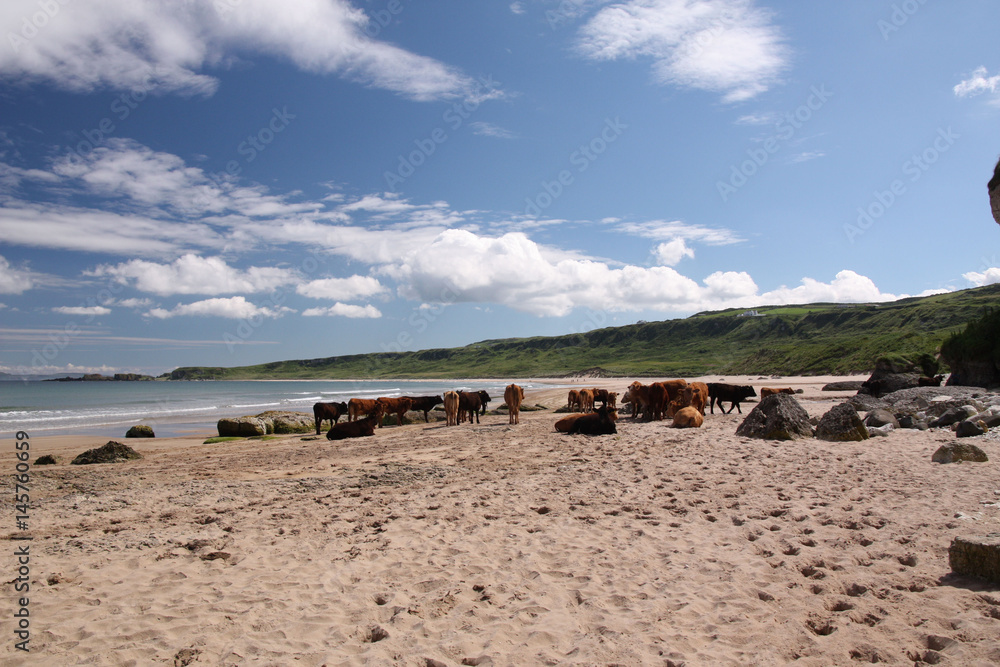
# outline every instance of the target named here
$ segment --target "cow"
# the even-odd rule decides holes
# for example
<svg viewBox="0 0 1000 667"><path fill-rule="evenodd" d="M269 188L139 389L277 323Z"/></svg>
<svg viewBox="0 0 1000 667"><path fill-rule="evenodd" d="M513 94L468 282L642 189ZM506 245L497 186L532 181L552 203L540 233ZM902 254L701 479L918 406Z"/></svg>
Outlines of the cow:
<svg viewBox="0 0 1000 667"><path fill-rule="evenodd" d="M677 379L673 380L665 381L658 383L664 386L668 394L668 400L671 401L675 400L679 397L680 393L688 383L683 379Z"/></svg>
<svg viewBox="0 0 1000 667"><path fill-rule="evenodd" d="M329 419L331 422L331 427L336 424L340 416L347 415L348 408L346 402L316 402L313 407L316 431L316 435L320 435L323 421Z"/></svg>
<svg viewBox="0 0 1000 667"><path fill-rule="evenodd" d="M635 380L629 387L629 395L631 400L632 408L633 420L638 419L641 412L646 419L651 415L650 409L649 387Z"/></svg>
<svg viewBox="0 0 1000 667"><path fill-rule="evenodd" d="M446 426L452 426L457 425L458 421L459 399L458 393L454 391L448 391L444 393L443 398L444 407L446 415Z"/></svg>
<svg viewBox="0 0 1000 667"><path fill-rule="evenodd" d="M504 399L508 408L509 416L509 424L519 424L519 414L521 403L524 398L523 388L515 384L511 384L506 387L504 394Z"/></svg>
<svg viewBox="0 0 1000 667"><path fill-rule="evenodd" d="M752 386L748 385L739 385L723 383L708 383L709 406L712 414L714 414L714 406L717 402L723 414L730 414L735 407L741 415L740 402L748 398L757 396L756 392ZM731 405L728 411L724 410L723 401L730 401Z"/></svg>
<svg viewBox="0 0 1000 667"><path fill-rule="evenodd" d="M348 402L348 421L355 421L374 412L378 404L377 399L367 399L351 398Z"/></svg>
<svg viewBox="0 0 1000 667"><path fill-rule="evenodd" d="M691 382L685 388L685 392L688 387L692 388L692 397L689 403L690 407L695 407L704 417L705 411L705 407L709 398L709 389L706 383L700 382Z"/></svg>
<svg viewBox="0 0 1000 667"><path fill-rule="evenodd" d="M481 407L481 398L479 393L459 391L458 394L459 399L458 414L458 423L461 424L467 415L470 423L480 423L479 416L479 411Z"/></svg>
<svg viewBox="0 0 1000 667"><path fill-rule="evenodd" d="M654 382L649 385L647 393L650 416L652 421L659 421L663 419L664 413L668 399L668 395L666 387L662 383Z"/></svg>
<svg viewBox="0 0 1000 667"><path fill-rule="evenodd" d="M795 393L792 388L783 388L763 387L760 391L760 398L763 399L769 396L780 393L791 394Z"/></svg>
<svg viewBox="0 0 1000 667"><path fill-rule="evenodd" d="M673 420L672 427L677 428L698 428L702 426L704 418L700 411L692 406L682 408L674 415Z"/></svg>
<svg viewBox="0 0 1000 667"><path fill-rule="evenodd" d="M492 400L489 394L485 390L481 390L476 393L479 395L481 403L480 415L485 416L487 409L487 404Z"/></svg>
<svg viewBox="0 0 1000 667"><path fill-rule="evenodd" d="M569 410L578 410L582 411L582 405L580 402L580 398L579 391L575 389L571 389L568 393L567 405Z"/></svg>
<svg viewBox="0 0 1000 667"><path fill-rule="evenodd" d="M345 422L344 424L334 424L328 432L326 436L328 440L340 440L348 438L373 436L376 428L381 422L383 415L379 405L373 415L356 421Z"/></svg>
<svg viewBox="0 0 1000 667"><path fill-rule="evenodd" d="M592 412L594 409L594 395L592 389L581 389L579 392L581 408L582 412Z"/></svg>
<svg viewBox="0 0 1000 667"><path fill-rule="evenodd" d="M395 414L397 418L397 426L401 426L403 417L407 411L411 410L412 404L412 400L407 397L389 398L391 397L378 397L377 402L382 406L384 414L389 415Z"/></svg>
<svg viewBox="0 0 1000 667"><path fill-rule="evenodd" d="M429 423L429 411L433 409L439 404L443 402L442 396L422 396L418 397L408 397L411 401L411 410L424 413L425 423Z"/></svg>
<svg viewBox="0 0 1000 667"><path fill-rule="evenodd" d="M617 392L612 392L605 389L598 389L593 389L595 401L601 401L603 406L613 409L617 408Z"/></svg>
<svg viewBox="0 0 1000 667"><path fill-rule="evenodd" d="M611 410L603 406L594 413L586 414L580 416L570 425L567 434L601 435L612 434L617 433L615 422L611 417Z"/></svg>
<svg viewBox="0 0 1000 667"><path fill-rule="evenodd" d="M556 431L564 433L568 433L575 422L580 418L588 415L581 413L568 415L558 420L555 424ZM617 410L608 408L608 414L610 421L617 421L618 417ZM594 413L590 413L591 417Z"/></svg>

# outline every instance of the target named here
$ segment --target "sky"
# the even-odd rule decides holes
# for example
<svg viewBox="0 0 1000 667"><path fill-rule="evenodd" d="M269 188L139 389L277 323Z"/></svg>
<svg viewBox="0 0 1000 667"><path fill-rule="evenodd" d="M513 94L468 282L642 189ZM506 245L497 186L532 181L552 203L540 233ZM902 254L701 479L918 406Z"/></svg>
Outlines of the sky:
<svg viewBox="0 0 1000 667"><path fill-rule="evenodd" d="M573 333L712 310L810 302L882 302L1000 282L999 238L985 189L1000 151L1000 56L995 3L988 0L848 0L808 3L790 0L434 0L4 0L0 19L0 373L164 372L180 366L238 366L272 361L460 346L487 339Z"/></svg>

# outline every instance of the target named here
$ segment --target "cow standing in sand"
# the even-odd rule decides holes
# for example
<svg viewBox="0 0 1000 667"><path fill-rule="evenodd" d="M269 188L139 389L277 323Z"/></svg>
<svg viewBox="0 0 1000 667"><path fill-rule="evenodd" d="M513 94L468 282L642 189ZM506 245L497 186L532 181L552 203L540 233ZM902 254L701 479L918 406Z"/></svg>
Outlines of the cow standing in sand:
<svg viewBox="0 0 1000 667"><path fill-rule="evenodd" d="M508 408L509 414L509 424L519 424L519 414L521 403L524 398L524 393L522 388L514 383L506 387L504 394L504 399Z"/></svg>

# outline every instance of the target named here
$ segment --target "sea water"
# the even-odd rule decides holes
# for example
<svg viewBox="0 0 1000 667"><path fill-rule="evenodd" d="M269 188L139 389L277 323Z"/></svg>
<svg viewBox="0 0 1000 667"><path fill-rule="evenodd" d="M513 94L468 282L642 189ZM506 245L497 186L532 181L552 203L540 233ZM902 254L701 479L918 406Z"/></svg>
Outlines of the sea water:
<svg viewBox="0 0 1000 667"><path fill-rule="evenodd" d="M440 395L449 390L487 391L493 399L490 408L502 403L504 389L509 381L420 380L416 381L336 381L305 380L301 381L15 381L0 382L0 436L7 437L21 430L33 435L89 434L123 438L129 426L141 423L151 425L159 438L213 430L217 419L255 414L269 410L312 411L313 403L347 401L352 398ZM521 383L525 389L543 386L539 384Z"/></svg>

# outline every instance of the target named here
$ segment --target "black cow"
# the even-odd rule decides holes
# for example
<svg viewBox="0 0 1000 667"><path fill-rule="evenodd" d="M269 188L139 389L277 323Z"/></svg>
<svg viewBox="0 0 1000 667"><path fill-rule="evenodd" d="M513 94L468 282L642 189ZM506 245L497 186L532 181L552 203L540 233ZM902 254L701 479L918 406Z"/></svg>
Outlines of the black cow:
<svg viewBox="0 0 1000 667"><path fill-rule="evenodd" d="M342 424L334 424L328 432L326 436L328 440L340 440L348 438L363 437L373 436L376 428L380 425L383 415L382 411L379 409L375 415Z"/></svg>
<svg viewBox="0 0 1000 667"><path fill-rule="evenodd" d="M416 411L423 411L425 419L425 423L429 423L429 418L428 413L436 406L443 403L443 399L441 395L435 396L409 397L412 403L411 410Z"/></svg>
<svg viewBox="0 0 1000 667"><path fill-rule="evenodd" d="M480 423L479 416L479 412L482 406L482 399L479 393L459 391L458 422L460 425L464 420L466 414L470 422Z"/></svg>
<svg viewBox="0 0 1000 667"><path fill-rule="evenodd" d="M481 390L477 392L480 398L481 402L481 407L480 414L485 416L487 409L487 405L491 398L489 394L485 390Z"/></svg>
<svg viewBox="0 0 1000 667"><path fill-rule="evenodd" d="M753 387L748 385L736 385L724 383L707 383L709 390L709 399L711 414L714 414L714 405L717 402L724 414L730 414L734 406L741 415L740 402L748 398L758 396ZM724 410L723 401L731 401L731 405L728 411Z"/></svg>
<svg viewBox="0 0 1000 667"><path fill-rule="evenodd" d="M613 434L617 433L615 422L611 419L610 410L605 406L603 406L594 413L586 414L578 418L570 427L567 433L572 434L578 433L588 435L598 435Z"/></svg>
<svg viewBox="0 0 1000 667"><path fill-rule="evenodd" d="M316 435L320 434L323 421L329 419L332 427L336 424L340 416L347 415L348 407L346 402L316 402L313 407L316 431Z"/></svg>

